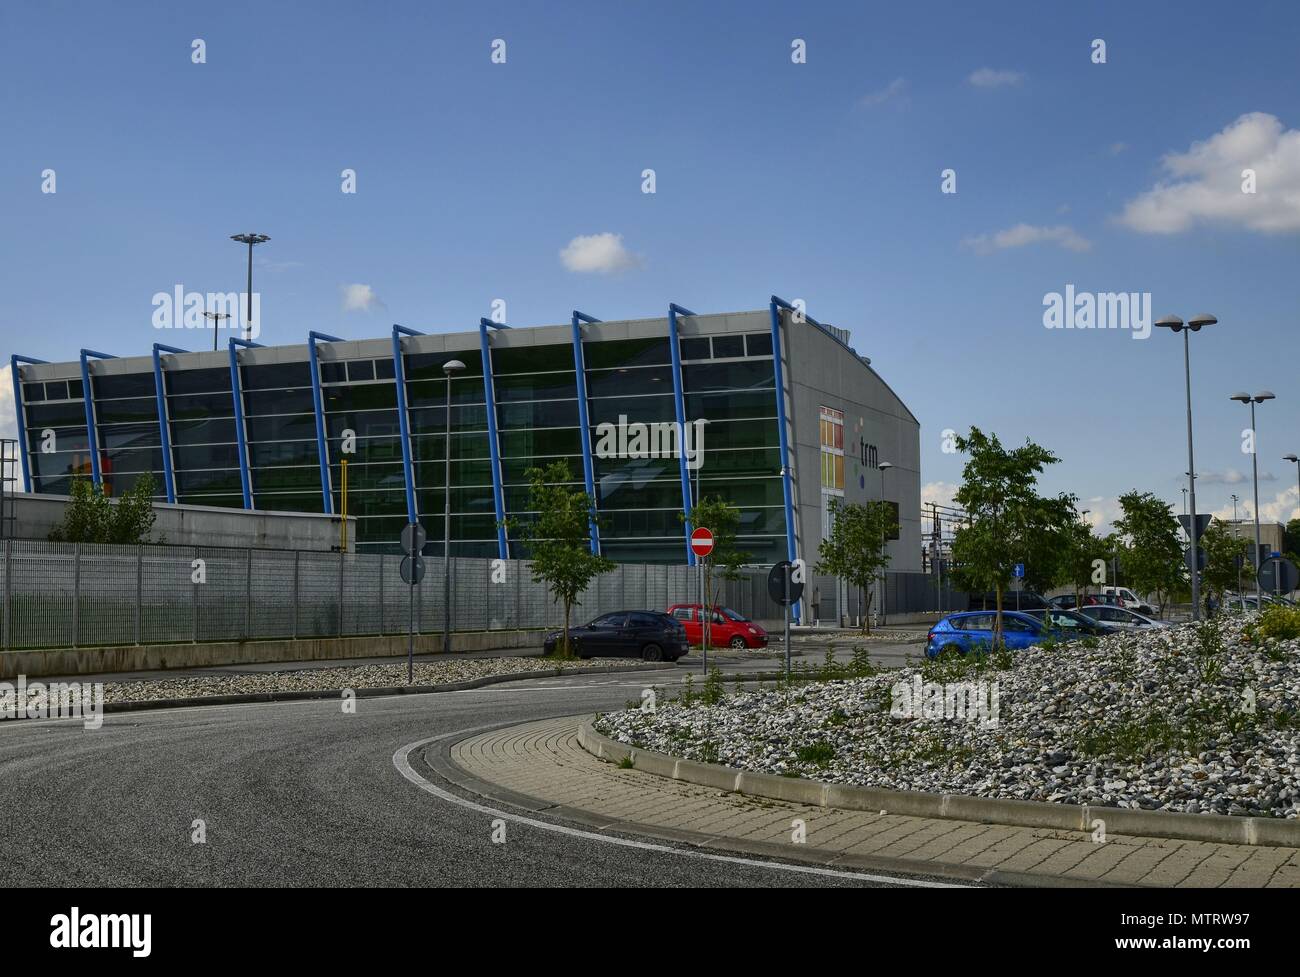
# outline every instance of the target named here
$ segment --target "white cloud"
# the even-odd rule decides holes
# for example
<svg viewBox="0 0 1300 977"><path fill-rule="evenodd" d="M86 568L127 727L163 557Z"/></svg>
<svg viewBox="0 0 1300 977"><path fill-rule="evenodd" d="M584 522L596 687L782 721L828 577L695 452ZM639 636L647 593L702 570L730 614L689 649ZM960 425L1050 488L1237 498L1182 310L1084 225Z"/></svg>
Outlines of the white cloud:
<svg viewBox="0 0 1300 977"><path fill-rule="evenodd" d="M1228 469L1221 472L1211 471L1198 472L1197 479L1197 484L1215 484L1236 485L1248 482L1250 478L1243 472L1233 469ZM1275 481L1277 477L1273 472L1265 471L1258 474L1261 482ZM1186 482L1186 475L1178 475L1177 480L1181 482Z"/></svg>
<svg viewBox="0 0 1300 977"><path fill-rule="evenodd" d="M1265 112L1247 113L1204 142L1194 143L1186 153L1170 153L1161 160L1167 178L1128 202L1118 221L1134 230L1146 233L1172 234L1186 231L1199 224L1212 224L1267 233L1300 232L1300 130L1285 129L1279 119ZM1243 173L1247 169L1255 170L1255 193L1243 192Z"/></svg>
<svg viewBox="0 0 1300 977"><path fill-rule="evenodd" d="M7 438L17 438L17 424L13 385L11 377L11 367L7 365L0 369L0 437Z"/></svg>
<svg viewBox="0 0 1300 977"><path fill-rule="evenodd" d="M1127 150L1128 146L1125 142L1114 142L1109 148L1110 154L1114 156L1119 155Z"/></svg>
<svg viewBox="0 0 1300 977"><path fill-rule="evenodd" d="M979 254L989 254L1002 250L1043 243L1050 243L1075 252L1083 252L1091 249L1091 243L1067 225L1039 226L1020 223L1010 228L990 234L981 234L964 239L962 245Z"/></svg>
<svg viewBox="0 0 1300 977"><path fill-rule="evenodd" d="M952 497L959 488L958 484L941 481L927 483L921 487L921 498L924 510L928 511L928 503L933 502L941 506L956 507Z"/></svg>
<svg viewBox="0 0 1300 977"><path fill-rule="evenodd" d="M622 235L609 232L590 235L580 235L572 239L560 252L560 258L566 268L571 272L610 274L642 266L642 258L628 251L623 242Z"/></svg>
<svg viewBox="0 0 1300 977"><path fill-rule="evenodd" d="M384 308L384 304L370 285L357 283L342 286L342 307L344 312L368 312L376 308Z"/></svg>
<svg viewBox="0 0 1300 977"><path fill-rule="evenodd" d="M1010 70L983 67L973 72L968 76L967 81L973 87L989 89L1018 85L1024 80L1025 76L1022 72Z"/></svg>
<svg viewBox="0 0 1300 977"><path fill-rule="evenodd" d="M863 96L860 100L860 104L867 107L873 107L893 101L906 100L907 82L901 77L897 77L882 89Z"/></svg>

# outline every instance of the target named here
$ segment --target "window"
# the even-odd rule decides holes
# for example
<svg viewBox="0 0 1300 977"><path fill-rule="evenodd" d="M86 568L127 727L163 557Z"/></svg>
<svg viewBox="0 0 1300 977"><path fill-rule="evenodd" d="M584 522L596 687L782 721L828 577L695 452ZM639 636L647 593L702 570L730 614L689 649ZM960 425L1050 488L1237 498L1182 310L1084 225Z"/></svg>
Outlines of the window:
<svg viewBox="0 0 1300 977"><path fill-rule="evenodd" d="M597 619L592 623L592 627L622 628L626 620L626 615L620 614L610 614Z"/></svg>
<svg viewBox="0 0 1300 977"><path fill-rule="evenodd" d="M823 489L842 496L844 487L844 469L843 436L844 415L842 411L822 406L820 412L821 474L821 485Z"/></svg>
<svg viewBox="0 0 1300 977"><path fill-rule="evenodd" d="M681 621L693 621L694 609L689 607L678 607L673 612L673 617Z"/></svg>

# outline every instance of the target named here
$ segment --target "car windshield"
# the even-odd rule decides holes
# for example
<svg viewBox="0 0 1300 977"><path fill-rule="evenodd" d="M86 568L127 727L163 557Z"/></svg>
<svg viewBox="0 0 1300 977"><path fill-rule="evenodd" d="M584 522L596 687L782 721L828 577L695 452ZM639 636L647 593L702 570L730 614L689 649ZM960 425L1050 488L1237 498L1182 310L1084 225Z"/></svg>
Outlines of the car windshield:
<svg viewBox="0 0 1300 977"><path fill-rule="evenodd" d="M748 622L749 619L735 611L729 608L722 608L722 613L728 618L737 622Z"/></svg>

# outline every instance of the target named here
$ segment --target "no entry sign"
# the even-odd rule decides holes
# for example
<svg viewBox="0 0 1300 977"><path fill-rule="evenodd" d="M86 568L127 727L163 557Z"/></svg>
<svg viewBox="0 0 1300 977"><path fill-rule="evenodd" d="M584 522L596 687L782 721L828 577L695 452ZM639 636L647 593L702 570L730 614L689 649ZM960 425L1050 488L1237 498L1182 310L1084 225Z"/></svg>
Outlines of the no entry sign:
<svg viewBox="0 0 1300 977"><path fill-rule="evenodd" d="M698 557L707 557L714 549L714 537L712 531L704 527L699 527L693 530L690 543L693 553Z"/></svg>

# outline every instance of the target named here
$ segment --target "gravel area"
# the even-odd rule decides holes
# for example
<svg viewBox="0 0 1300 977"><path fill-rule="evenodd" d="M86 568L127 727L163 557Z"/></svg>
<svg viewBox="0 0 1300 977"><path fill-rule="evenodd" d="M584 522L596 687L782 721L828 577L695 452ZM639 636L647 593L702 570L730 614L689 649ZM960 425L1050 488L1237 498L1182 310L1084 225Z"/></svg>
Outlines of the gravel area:
<svg viewBox="0 0 1300 977"><path fill-rule="evenodd" d="M407 663L403 660L389 664L302 669L293 671L219 675L111 683L104 685L105 703L252 693L294 691L318 691L405 686L407 682ZM629 659L591 659L583 661L559 662L531 657L506 657L416 662L414 669L414 685L421 686L462 682L490 676L548 671L558 667L573 668L632 664Z"/></svg>
<svg viewBox="0 0 1300 977"><path fill-rule="evenodd" d="M1024 650L978 664L968 660L930 662L857 679L725 693L717 704L667 704L654 715L632 711L602 715L595 725L607 736L644 749L744 769L841 783L897 789L1171 811L1297 818L1300 814L1300 640L1253 640L1243 630L1249 619L1235 618L1208 625L1135 632L1086 643ZM919 685L931 707L966 682L992 707L982 717L936 718L904 714Z"/></svg>

